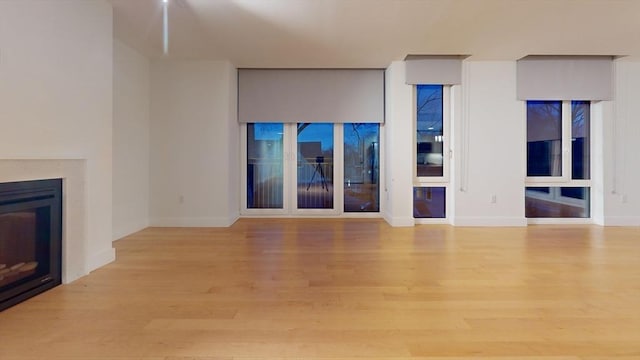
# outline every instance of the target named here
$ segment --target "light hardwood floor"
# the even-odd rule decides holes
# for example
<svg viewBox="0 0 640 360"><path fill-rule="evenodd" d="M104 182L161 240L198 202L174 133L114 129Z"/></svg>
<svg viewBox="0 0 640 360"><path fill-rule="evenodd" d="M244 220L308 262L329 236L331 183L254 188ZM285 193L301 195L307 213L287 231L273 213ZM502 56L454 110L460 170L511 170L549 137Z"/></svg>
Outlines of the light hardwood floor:
<svg viewBox="0 0 640 360"><path fill-rule="evenodd" d="M172 360L237 359L430 359L434 360L487 359L515 360L640 359L640 228L606 228L594 226L532 226L525 228L459 228L429 225L393 229L381 220L304 220L242 219L230 228L150 228L116 242L117 261L73 283L59 287L0 313L0 359Z"/></svg>

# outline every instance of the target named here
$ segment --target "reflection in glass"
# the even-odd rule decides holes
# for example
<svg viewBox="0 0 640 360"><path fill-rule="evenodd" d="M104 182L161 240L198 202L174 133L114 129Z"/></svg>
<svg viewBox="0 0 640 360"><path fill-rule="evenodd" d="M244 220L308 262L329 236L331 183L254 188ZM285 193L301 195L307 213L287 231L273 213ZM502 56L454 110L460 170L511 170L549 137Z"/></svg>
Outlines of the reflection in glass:
<svg viewBox="0 0 640 360"><path fill-rule="evenodd" d="M414 218L446 218L446 187L414 187L413 192L414 214Z"/></svg>
<svg viewBox="0 0 640 360"><path fill-rule="evenodd" d="M421 177L432 176L443 176L443 142L444 138L443 127L443 86L439 85L416 85L417 95L416 109L417 121L417 151L416 155L417 167L417 176Z"/></svg>
<svg viewBox="0 0 640 360"><path fill-rule="evenodd" d="M283 208L283 132L284 128L282 123L249 123L247 126L247 208Z"/></svg>
<svg viewBox="0 0 640 360"><path fill-rule="evenodd" d="M327 123L297 123L297 208L302 209L333 209L333 153L334 149L333 138L333 124Z"/></svg>
<svg viewBox="0 0 640 360"><path fill-rule="evenodd" d="M590 218L590 187L527 187L525 193L525 216L528 218Z"/></svg>
<svg viewBox="0 0 640 360"><path fill-rule="evenodd" d="M46 274L50 269L50 248L49 244L50 224L50 206L37 207L0 214L0 264L5 264L0 271L0 295L5 291L25 283L30 279L35 279ZM24 270L26 263L30 270ZM0 303L7 298L0 299ZM4 209L10 208L7 205Z"/></svg>
<svg viewBox="0 0 640 360"><path fill-rule="evenodd" d="M572 101L571 105L572 113L572 131L571 135L572 141L572 179L590 179L590 101Z"/></svg>
<svg viewBox="0 0 640 360"><path fill-rule="evenodd" d="M379 212L379 124L367 123L347 123L343 125L344 131L344 212Z"/></svg>
<svg viewBox="0 0 640 360"><path fill-rule="evenodd" d="M562 101L527 101L527 176L562 176Z"/></svg>

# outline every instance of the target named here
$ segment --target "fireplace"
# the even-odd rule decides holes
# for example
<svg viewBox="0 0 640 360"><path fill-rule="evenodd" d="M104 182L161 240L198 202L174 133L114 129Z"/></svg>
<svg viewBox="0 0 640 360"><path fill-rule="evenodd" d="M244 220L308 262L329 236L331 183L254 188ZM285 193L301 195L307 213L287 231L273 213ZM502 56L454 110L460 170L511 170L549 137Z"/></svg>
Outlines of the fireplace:
<svg viewBox="0 0 640 360"><path fill-rule="evenodd" d="M62 179L41 180L0 183L0 311L61 284L62 236Z"/></svg>

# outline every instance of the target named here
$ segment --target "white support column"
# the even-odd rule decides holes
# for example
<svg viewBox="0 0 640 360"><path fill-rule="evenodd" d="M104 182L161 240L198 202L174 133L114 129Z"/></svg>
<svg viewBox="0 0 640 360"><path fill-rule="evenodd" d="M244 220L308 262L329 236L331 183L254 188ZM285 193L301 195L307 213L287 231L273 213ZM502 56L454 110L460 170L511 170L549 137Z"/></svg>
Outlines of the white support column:
<svg viewBox="0 0 640 360"><path fill-rule="evenodd" d="M414 226L413 212L412 183L413 171L413 116L412 112L413 106L413 95L412 86L405 84L405 65L403 61L395 61L387 69L385 75L386 110L384 156L385 163L384 178L385 186L381 195L384 199L386 206L383 215L386 221L393 226Z"/></svg>

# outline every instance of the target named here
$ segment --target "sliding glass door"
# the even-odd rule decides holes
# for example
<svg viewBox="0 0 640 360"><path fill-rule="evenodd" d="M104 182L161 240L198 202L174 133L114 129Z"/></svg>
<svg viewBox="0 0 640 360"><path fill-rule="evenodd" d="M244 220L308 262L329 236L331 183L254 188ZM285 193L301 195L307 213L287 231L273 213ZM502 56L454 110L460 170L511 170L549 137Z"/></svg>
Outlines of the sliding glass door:
<svg viewBox="0 0 640 360"><path fill-rule="evenodd" d="M296 175L297 189L296 193L297 203L297 209L334 209L334 125L327 123L298 123L297 128L297 164Z"/></svg>
<svg viewBox="0 0 640 360"><path fill-rule="evenodd" d="M247 133L246 200L247 209L284 209L284 126L280 123L252 123L247 125Z"/></svg>
<svg viewBox="0 0 640 360"><path fill-rule="evenodd" d="M347 123L343 125L344 141L344 212L379 212L379 124L367 123Z"/></svg>
<svg viewBox="0 0 640 360"><path fill-rule="evenodd" d="M250 215L339 215L343 213L375 213L380 211L379 196L379 125L354 123L341 124L323 123L301 123L293 124L271 123L250 123L246 125L246 133L243 137L246 141L246 164L243 179L245 191L243 198L245 205L242 213Z"/></svg>

